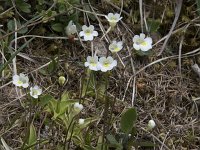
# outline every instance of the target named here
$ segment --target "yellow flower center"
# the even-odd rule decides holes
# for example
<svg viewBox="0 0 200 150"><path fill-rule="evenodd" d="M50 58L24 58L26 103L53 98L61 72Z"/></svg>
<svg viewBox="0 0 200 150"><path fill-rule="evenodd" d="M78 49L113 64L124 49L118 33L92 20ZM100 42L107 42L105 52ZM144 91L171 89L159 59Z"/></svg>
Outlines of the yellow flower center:
<svg viewBox="0 0 200 150"><path fill-rule="evenodd" d="M38 95L38 91L34 89L32 91L33 96L34 95Z"/></svg>
<svg viewBox="0 0 200 150"><path fill-rule="evenodd" d="M90 66L94 66L93 67L97 65L97 64L93 62L94 63L89 63L92 65Z"/></svg>
<svg viewBox="0 0 200 150"><path fill-rule="evenodd" d="M105 67L109 67L110 65L111 64L107 61L105 61L103 65Z"/></svg>
<svg viewBox="0 0 200 150"><path fill-rule="evenodd" d="M147 42L143 41L145 42L139 43L143 46L146 46L147 44Z"/></svg>
<svg viewBox="0 0 200 150"><path fill-rule="evenodd" d="M145 39L137 39L136 43L137 45L141 45L146 46L147 44L148 43L143 40Z"/></svg>
<svg viewBox="0 0 200 150"><path fill-rule="evenodd" d="M116 52L120 50L119 47L116 46L114 49L115 52L116 50Z"/></svg>
<svg viewBox="0 0 200 150"><path fill-rule="evenodd" d="M93 60L90 60L90 65L94 67L95 66L98 64Z"/></svg>
<svg viewBox="0 0 200 150"><path fill-rule="evenodd" d="M116 17L113 16L109 19L112 21L116 21L117 20Z"/></svg>
<svg viewBox="0 0 200 150"><path fill-rule="evenodd" d="M22 84L24 83L20 80L18 80L17 82L18 84Z"/></svg>
<svg viewBox="0 0 200 150"><path fill-rule="evenodd" d="M91 32L88 28L86 31L85 29L85 34L88 35L92 34L91 33Z"/></svg>

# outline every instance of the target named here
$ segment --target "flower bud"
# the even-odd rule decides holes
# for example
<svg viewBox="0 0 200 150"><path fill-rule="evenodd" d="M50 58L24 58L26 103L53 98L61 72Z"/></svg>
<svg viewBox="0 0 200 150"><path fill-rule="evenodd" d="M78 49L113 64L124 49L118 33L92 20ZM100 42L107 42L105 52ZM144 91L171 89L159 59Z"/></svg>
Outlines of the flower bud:
<svg viewBox="0 0 200 150"><path fill-rule="evenodd" d="M60 76L58 81L61 87L62 86L63 86L65 82L65 80L66 80L64 76Z"/></svg>
<svg viewBox="0 0 200 150"><path fill-rule="evenodd" d="M78 103L77 101L74 105L74 109L77 111L81 111L83 109L83 105Z"/></svg>
<svg viewBox="0 0 200 150"><path fill-rule="evenodd" d="M147 127L148 130L152 130L156 125L154 121L155 120L149 120Z"/></svg>
<svg viewBox="0 0 200 150"><path fill-rule="evenodd" d="M85 124L84 123L85 119L81 119L83 118L79 119L79 125Z"/></svg>

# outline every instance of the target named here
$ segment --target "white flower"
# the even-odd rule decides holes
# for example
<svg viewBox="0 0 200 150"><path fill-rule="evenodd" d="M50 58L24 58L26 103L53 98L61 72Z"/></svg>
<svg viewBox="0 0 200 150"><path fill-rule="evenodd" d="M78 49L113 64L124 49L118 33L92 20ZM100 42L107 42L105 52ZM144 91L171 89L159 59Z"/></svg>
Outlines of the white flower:
<svg viewBox="0 0 200 150"><path fill-rule="evenodd" d="M82 28L83 32L82 30L79 34L81 38L83 36L85 41L92 41L94 37L94 36L98 36L98 32L96 31L94 31L94 27L95 26L91 25L88 27L85 25L83 25Z"/></svg>
<svg viewBox="0 0 200 150"><path fill-rule="evenodd" d="M112 70L113 68L113 67L117 66L117 61L115 60L110 56L109 57L105 58L107 57L101 57L99 60L99 66L101 71L104 72L109 71L107 70Z"/></svg>
<svg viewBox="0 0 200 150"><path fill-rule="evenodd" d="M68 25L65 29L67 35L70 36L76 33L77 32L76 25L75 26L72 20L68 23Z"/></svg>
<svg viewBox="0 0 200 150"><path fill-rule="evenodd" d="M78 123L79 121L79 125L85 124L84 123L85 119L79 119Z"/></svg>
<svg viewBox="0 0 200 150"><path fill-rule="evenodd" d="M109 46L109 50L112 52L118 52L123 48L123 44L121 40L120 42L113 41Z"/></svg>
<svg viewBox="0 0 200 150"><path fill-rule="evenodd" d="M98 71L99 70L98 57L96 56L93 57L89 56L88 55L87 60L85 63L85 67L89 67L90 70Z"/></svg>
<svg viewBox="0 0 200 150"><path fill-rule="evenodd" d="M147 128L151 130L152 129L157 125L155 124L154 120L149 120L147 127Z"/></svg>
<svg viewBox="0 0 200 150"><path fill-rule="evenodd" d="M83 109L83 105L78 103L77 101L74 105L74 109L77 111L81 111Z"/></svg>
<svg viewBox="0 0 200 150"><path fill-rule="evenodd" d="M111 27L114 27L116 24L118 22L123 18L119 16L121 15L117 13L114 13L116 14L110 13L106 16L105 15L106 18L109 22Z"/></svg>
<svg viewBox="0 0 200 150"><path fill-rule="evenodd" d="M133 47L137 50L147 51L152 48L152 38L150 37L146 37L145 39L145 34L141 33L139 37L139 35L135 35L133 38L133 43L134 41Z"/></svg>
<svg viewBox="0 0 200 150"><path fill-rule="evenodd" d="M35 86L30 88L30 95L34 98L38 98L38 96L42 94L42 89L40 88L36 85Z"/></svg>
<svg viewBox="0 0 200 150"><path fill-rule="evenodd" d="M13 78L13 83L15 86L24 87L22 88L27 88L29 85L28 81L29 83L29 79L27 75L26 77L25 74L21 73L19 74L21 75L14 75Z"/></svg>

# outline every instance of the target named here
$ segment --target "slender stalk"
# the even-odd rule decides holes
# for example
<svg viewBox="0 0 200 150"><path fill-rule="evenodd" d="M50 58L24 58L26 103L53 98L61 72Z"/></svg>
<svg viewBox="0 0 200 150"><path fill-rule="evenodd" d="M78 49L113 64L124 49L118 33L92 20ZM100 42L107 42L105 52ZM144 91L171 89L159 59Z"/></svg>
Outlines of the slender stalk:
<svg viewBox="0 0 200 150"><path fill-rule="evenodd" d="M69 131L70 128L72 124L74 119L76 116L74 116L71 121L67 129L65 139L64 145L64 149L63 150L67 149L66 148L67 143L67 139ZM72 128L72 132L73 134L73 130Z"/></svg>
<svg viewBox="0 0 200 150"><path fill-rule="evenodd" d="M109 98L108 100L107 95L108 83L109 73L106 73L106 81L105 85L106 83L105 89L106 89L104 94L104 98L105 104L103 117L104 123L103 129L102 142L101 150L105 149L104 148L104 141L105 135L107 132L107 128L108 122L107 118L109 111Z"/></svg>
<svg viewBox="0 0 200 150"><path fill-rule="evenodd" d="M24 149L24 147L27 142L30 132L29 133L31 123L32 121L32 116L31 118L32 110L32 104L33 106L32 100L33 100L28 94L27 88L26 90L25 88L25 92L27 99L31 100L30 101L29 108L29 120L27 124L26 133L23 145L22 144L22 149Z"/></svg>
<svg viewBox="0 0 200 150"><path fill-rule="evenodd" d="M70 136L68 146L67 150L71 149L70 148L71 139L72 137L75 124L75 122L72 127L72 131Z"/></svg>
<svg viewBox="0 0 200 150"><path fill-rule="evenodd" d="M79 103L83 103L83 101L81 101L81 100L84 100L84 98L86 95L89 86L89 83L90 83L93 72L93 71L91 71L89 72L89 77L87 78L86 88L85 91L83 91L83 85L81 89L81 93L80 93L80 100ZM84 85L84 82L83 82ZM83 94L83 97L82 97ZM83 93L84 92L84 93Z"/></svg>

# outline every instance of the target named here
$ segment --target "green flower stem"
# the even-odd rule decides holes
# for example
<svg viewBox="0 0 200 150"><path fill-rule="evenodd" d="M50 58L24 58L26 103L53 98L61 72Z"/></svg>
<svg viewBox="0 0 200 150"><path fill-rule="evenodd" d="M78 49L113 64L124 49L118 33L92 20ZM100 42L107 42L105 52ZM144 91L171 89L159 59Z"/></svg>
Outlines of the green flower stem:
<svg viewBox="0 0 200 150"><path fill-rule="evenodd" d="M109 73L108 71L106 74L106 81L105 85L106 83L105 90L106 88L104 95L104 100L105 104L103 118L102 118L104 121L103 131L102 138L102 143L101 150L105 149L104 148L104 139L107 132L108 126L107 128L108 124L108 121L107 116L110 116L108 115L109 111L109 100L107 96L108 83Z"/></svg>
<svg viewBox="0 0 200 150"><path fill-rule="evenodd" d="M72 127L72 131L69 139L68 146L67 150L71 149L70 148L71 139L72 137L75 125L75 123L73 123Z"/></svg>
<svg viewBox="0 0 200 150"><path fill-rule="evenodd" d="M87 80L86 87L85 91L83 91L83 86L81 87L80 98L79 103L84 103L84 98L86 95L89 85L91 78L93 74L93 71L89 70L89 77L87 78L86 76ZM84 84L84 80L83 83L81 84ZM83 92L84 92L84 93L83 94ZM81 102L81 100L82 100L82 101Z"/></svg>
<svg viewBox="0 0 200 150"><path fill-rule="evenodd" d="M69 131L70 128L72 124L74 119L76 116L76 114L71 120L69 125L67 129L65 139L64 146L63 150L67 149L66 148L67 143L67 139ZM71 135L73 133L73 129L75 124L75 122L72 127L72 130ZM71 138L70 137L70 139L71 139ZM68 144L68 146L69 146L69 145Z"/></svg>
<svg viewBox="0 0 200 150"><path fill-rule="evenodd" d="M29 100L30 100L29 109L29 120L27 124L26 132L24 142L21 148L24 149L24 147L28 140L30 132L30 126L32 121L33 121L31 116L32 112L32 107L33 103L32 102L33 98L30 96L29 95L27 89L25 89L26 98Z"/></svg>
<svg viewBox="0 0 200 150"><path fill-rule="evenodd" d="M63 90L63 86L60 86L59 96L59 100L58 100L56 108L56 112L59 112L59 108L61 100ZM59 62L59 57L58 60Z"/></svg>

